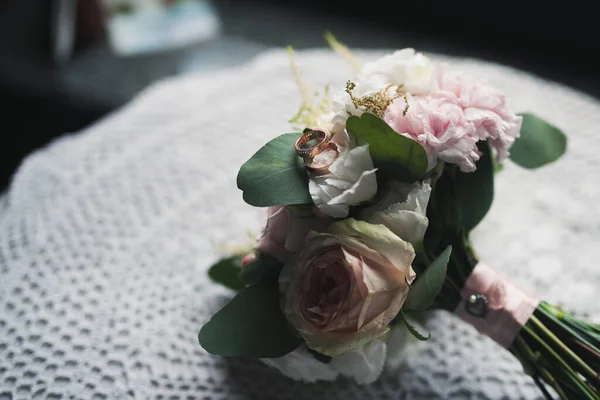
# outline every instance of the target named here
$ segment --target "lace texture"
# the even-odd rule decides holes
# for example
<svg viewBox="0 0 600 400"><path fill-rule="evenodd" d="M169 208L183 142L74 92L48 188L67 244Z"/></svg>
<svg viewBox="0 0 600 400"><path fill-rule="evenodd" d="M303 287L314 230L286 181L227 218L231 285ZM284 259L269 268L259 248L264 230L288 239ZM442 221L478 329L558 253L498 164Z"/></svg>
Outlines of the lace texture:
<svg viewBox="0 0 600 400"><path fill-rule="evenodd" d="M212 244L245 242L248 230L258 233L263 211L245 205L234 182L240 165L268 140L290 130L287 119L295 114L300 102L284 50L266 52L245 66L208 75L202 74L173 78L154 84L124 108L83 131L62 138L26 158L0 204L0 400L27 399L167 399L171 400L302 399L541 399L540 393L512 355L450 314L437 312L427 324L433 338L395 374L386 373L371 386L359 386L345 377L332 383L305 384L291 380L257 360L221 358L207 354L197 343L197 334L202 324L226 302L231 293L208 280L206 270L219 256ZM485 220L474 232L474 241L482 260L512 277L517 284L551 302L563 306L584 317L600 321L595 295L600 281L598 238L600 234L600 162L599 153L600 102L580 93L517 70L473 60L455 60L433 56L482 77L505 91L515 111L533 111L569 133L568 154L557 163L532 172L508 163L497 179L495 203ZM339 57L326 50L298 52L296 59L305 77L319 88L328 83L342 88L351 71ZM380 56L382 52L358 52L364 60Z"/></svg>

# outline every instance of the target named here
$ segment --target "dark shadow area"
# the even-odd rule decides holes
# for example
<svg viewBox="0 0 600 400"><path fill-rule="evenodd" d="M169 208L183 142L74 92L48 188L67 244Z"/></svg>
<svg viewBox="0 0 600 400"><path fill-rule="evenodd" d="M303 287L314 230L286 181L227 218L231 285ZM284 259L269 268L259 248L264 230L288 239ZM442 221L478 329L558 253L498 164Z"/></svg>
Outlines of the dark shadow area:
<svg viewBox="0 0 600 400"><path fill-rule="evenodd" d="M78 130L124 104L149 84L164 77L195 71L209 71L243 63L264 49L292 44L297 49L326 46L322 33L329 30L350 47L365 49L414 47L425 52L438 52L457 56L474 57L509 65L573 87L600 98L599 62L595 9L576 8L578 1L554 8L545 5L541 8L531 2L497 5L466 2L453 4L444 9L433 2L410 7L379 0L355 6L345 1L253 1L217 0L213 4L222 22L221 34L210 41L175 50L125 58L114 55L99 32L98 21L79 14L75 51L70 60L61 67L52 62L52 1L31 3L18 0L0 0L0 103L6 116L0 151L0 191L4 189L24 156L60 134Z"/></svg>

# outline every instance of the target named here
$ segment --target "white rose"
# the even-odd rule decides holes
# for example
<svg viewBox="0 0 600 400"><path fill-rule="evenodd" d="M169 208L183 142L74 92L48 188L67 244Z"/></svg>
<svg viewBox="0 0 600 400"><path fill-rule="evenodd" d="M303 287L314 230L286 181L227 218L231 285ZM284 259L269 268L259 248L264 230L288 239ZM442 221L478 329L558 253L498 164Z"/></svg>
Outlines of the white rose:
<svg viewBox="0 0 600 400"><path fill-rule="evenodd" d="M373 85L377 84L380 91L390 84L397 86L403 85L401 90L416 95L426 94L433 90L436 81L435 68L429 59L421 53L417 53L411 48L396 51L392 54L385 56L380 59L365 65L360 74L357 84L357 90L360 81L368 81L371 88L375 89Z"/></svg>
<svg viewBox="0 0 600 400"><path fill-rule="evenodd" d="M436 74L434 65L427 57L420 53L416 53L414 49L406 48L395 52L365 65L357 78L353 81L356 85L353 91L353 95L358 98L383 91L389 87L388 93L391 97L396 93L396 89L401 86L401 91L415 95L422 95L430 93L436 86ZM333 120L334 131L339 131L345 127L345 122L349 115L359 115L365 111L354 106L347 92L341 91L332 96L332 107L335 114Z"/></svg>
<svg viewBox="0 0 600 400"><path fill-rule="evenodd" d="M333 381L338 377L339 372L333 368L330 363L325 363L316 359L308 350L307 346L303 344L295 350L282 357L276 358L266 358L260 359L264 364L277 369L286 376L294 380L309 383L313 383L317 381Z"/></svg>
<svg viewBox="0 0 600 400"><path fill-rule="evenodd" d="M317 360L308 350L307 346L303 345L285 356L278 358L260 359L264 364L277 369L286 376L297 381L302 381L306 383L313 383L319 381L333 381L340 375L354 380L359 384L370 384L378 379L384 368L397 369L404 363L409 356L420 349L420 342L409 333L404 324L398 324L391 327L391 331L381 340L377 339L349 351L333 359L329 364ZM413 322L420 329L420 324Z"/></svg>
<svg viewBox="0 0 600 400"><path fill-rule="evenodd" d="M392 327L386 339L387 349L385 368L389 371L393 371L401 367L406 361L410 357L420 352L424 346L424 342L417 339L408 329L403 323L398 323ZM425 328L418 322L412 319L411 324L419 331L425 331Z"/></svg>
<svg viewBox="0 0 600 400"><path fill-rule="evenodd" d="M396 182L392 182L388 188L386 193L383 197L377 204L362 211L359 216L360 219L373 224L383 224L395 234L400 237L409 242L415 247L422 243L423 238L428 225L428 220L426 216L427 206L431 192L431 187L428 182L411 184Z"/></svg>
<svg viewBox="0 0 600 400"><path fill-rule="evenodd" d="M335 358L328 363L317 360L308 350L307 346L303 345L292 352L280 358L262 359L260 360L267 365L276 368L286 376L292 379L309 383L320 381L333 381L341 375L353 379L360 384L369 384L375 381L380 375L384 367L387 351L385 342L380 340L373 341L351 350Z"/></svg>
<svg viewBox="0 0 600 400"><path fill-rule="evenodd" d="M337 144L339 155L330 165L328 174L320 176L309 175L309 191L313 201L320 211L332 217L341 218L348 216L349 207L371 199L377 192L376 170L373 165L368 145L353 147L350 138L344 130L335 134L332 140ZM315 157L315 161L319 161L317 157L325 159L332 156L327 151Z"/></svg>

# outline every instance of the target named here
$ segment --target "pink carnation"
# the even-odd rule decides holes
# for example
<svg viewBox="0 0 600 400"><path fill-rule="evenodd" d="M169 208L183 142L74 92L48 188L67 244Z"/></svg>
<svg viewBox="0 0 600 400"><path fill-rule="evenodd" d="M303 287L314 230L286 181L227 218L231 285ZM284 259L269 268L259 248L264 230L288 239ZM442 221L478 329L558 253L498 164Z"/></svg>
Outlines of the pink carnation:
<svg viewBox="0 0 600 400"><path fill-rule="evenodd" d="M455 96L439 93L429 96L408 96L409 111L403 116L406 104L403 98L399 98L389 106L384 116L384 120L397 132L418 141L425 149L428 159L428 169L434 168L438 158L447 162L459 165L461 170L465 172L473 172L476 168L476 161L480 158L476 146L477 139L475 126L466 117Z"/></svg>
<svg viewBox="0 0 600 400"><path fill-rule="evenodd" d="M452 71L442 65L438 67L438 82L440 94L445 93L456 98L459 106L463 109L466 120L473 123L479 140L490 139L491 143L497 151L498 160L502 161L508 157L509 149L520 132L522 121L522 117L516 115L509 110L503 93L490 85L471 76Z"/></svg>
<svg viewBox="0 0 600 400"><path fill-rule="evenodd" d="M438 158L450 163L458 164L463 172L470 172L476 169L476 162L480 156L476 146L476 142L489 139L492 145L496 149L498 160L502 161L508 157L509 149L520 132L522 121L522 117L516 115L509 110L502 92L491 86L468 75L453 72L440 65L438 73L438 90L427 96L408 96L409 109L406 115L403 115L405 105L404 99L398 99L387 109L384 119L396 131L421 143L427 153L430 169L434 167Z"/></svg>

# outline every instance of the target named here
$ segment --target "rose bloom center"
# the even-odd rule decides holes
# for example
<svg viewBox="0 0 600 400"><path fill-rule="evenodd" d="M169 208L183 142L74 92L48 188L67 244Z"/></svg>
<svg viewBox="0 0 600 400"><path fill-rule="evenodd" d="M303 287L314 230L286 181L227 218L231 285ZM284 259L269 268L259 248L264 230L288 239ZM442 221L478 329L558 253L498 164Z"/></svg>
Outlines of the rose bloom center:
<svg viewBox="0 0 600 400"><path fill-rule="evenodd" d="M327 325L344 309L351 292L352 284L352 273L350 268L345 264L342 249L328 249L315 256L310 263L312 267L309 272L305 277L303 288L303 303L301 307L301 311L305 320L317 327L323 327Z"/></svg>

